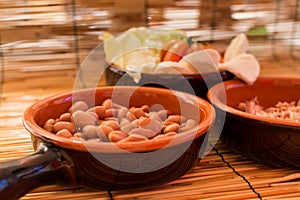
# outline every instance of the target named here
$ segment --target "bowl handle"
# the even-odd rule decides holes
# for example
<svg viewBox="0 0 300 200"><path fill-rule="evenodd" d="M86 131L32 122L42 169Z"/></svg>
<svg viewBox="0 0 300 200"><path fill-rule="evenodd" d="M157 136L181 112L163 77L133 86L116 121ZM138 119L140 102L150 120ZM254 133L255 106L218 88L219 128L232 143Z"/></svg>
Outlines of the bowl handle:
<svg viewBox="0 0 300 200"><path fill-rule="evenodd" d="M45 185L55 184L64 185L74 185L75 181L73 169L71 162L69 162L63 154L62 150L59 149L50 144L41 143L38 149L32 154L25 157L13 160L0 163L0 193L1 199L11 200L20 198L21 197L33 189Z"/></svg>

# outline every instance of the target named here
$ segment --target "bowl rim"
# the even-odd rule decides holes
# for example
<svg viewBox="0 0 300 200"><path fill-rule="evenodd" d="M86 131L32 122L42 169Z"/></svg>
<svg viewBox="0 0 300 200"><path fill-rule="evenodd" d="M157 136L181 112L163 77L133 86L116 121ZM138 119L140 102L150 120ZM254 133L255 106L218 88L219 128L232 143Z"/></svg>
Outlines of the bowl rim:
<svg viewBox="0 0 300 200"><path fill-rule="evenodd" d="M185 143L186 142L191 141L205 134L212 126L216 117L215 109L209 102L201 98L191 94L179 91L162 88L147 87L141 86L101 86L96 88L82 89L53 95L42 99L31 105L24 111L22 120L24 126L30 133L46 142L48 142L63 148L80 151L84 151L84 152L92 150L93 152L110 153L142 152L147 152L157 150L166 146L170 147ZM124 90L128 89L143 88L143 91L153 92L153 88L157 92L172 93L185 96L185 98L191 98L195 99L199 107L204 113L199 124L195 128L177 135L174 137L168 137L157 140L153 140L134 142L115 143L107 142L93 143L95 142L85 142L77 140L72 140L68 138L64 138L47 131L38 125L34 118L39 109L46 106L48 102L54 101L60 99L72 99L72 94L76 93L87 92L93 90L112 91L115 87L122 88ZM156 143L154 148L153 143ZM171 145L167 145L170 143L171 141Z"/></svg>
<svg viewBox="0 0 300 200"><path fill-rule="evenodd" d="M277 119L266 117L256 115L244 112L233 107L226 105L217 98L216 97L217 94L220 89L223 88L226 90L239 87L251 87L252 85L248 85L244 82L240 80L236 79L232 80L228 80L217 84L212 87L208 90L207 97L211 104L221 110L236 117L239 117L253 120L263 122L267 124L272 124L278 126L287 127L300 128L300 123L282 119ZM294 77L286 77L276 76L272 77L264 76L260 76L253 85L260 84L262 82L273 85L277 83L278 82L285 82L290 83L294 82L299 83L300 86L300 78ZM291 86L285 85L289 88Z"/></svg>
<svg viewBox="0 0 300 200"><path fill-rule="evenodd" d="M140 73L142 78L156 78L158 74L159 75L168 78L172 78L176 77L177 78L182 77L190 79L194 78L199 79L203 79L203 76L206 75L213 75L220 74L221 78L223 76L228 76L231 80L234 76L234 75L228 71L219 71L219 73L215 72L204 73L192 74L179 74L181 73L175 74L170 74L158 73L160 74L152 73L143 73L145 72ZM121 67L116 64L111 62L107 64L107 69L114 72L115 73L122 75L123 75L130 72L126 69L121 68Z"/></svg>

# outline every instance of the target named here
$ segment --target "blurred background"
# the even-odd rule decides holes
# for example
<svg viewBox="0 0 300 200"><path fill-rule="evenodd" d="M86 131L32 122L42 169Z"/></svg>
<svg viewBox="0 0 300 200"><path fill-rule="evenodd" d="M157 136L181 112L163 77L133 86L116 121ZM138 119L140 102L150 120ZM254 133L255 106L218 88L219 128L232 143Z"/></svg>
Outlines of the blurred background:
<svg viewBox="0 0 300 200"><path fill-rule="evenodd" d="M225 48L233 37L241 32L247 33L250 43L250 51L258 58L262 66L262 75L279 74L285 76L298 76L300 71L298 65L300 41L299 10L299 0L225 0L137 0L33 0L0 0L0 44L1 90L8 91L47 86L48 87L60 85L72 86L73 82L65 79L72 80L81 63L91 50L100 43L99 37L105 31L116 34L133 27L145 26L146 27L184 29L188 35L204 41L209 41L221 48Z"/></svg>

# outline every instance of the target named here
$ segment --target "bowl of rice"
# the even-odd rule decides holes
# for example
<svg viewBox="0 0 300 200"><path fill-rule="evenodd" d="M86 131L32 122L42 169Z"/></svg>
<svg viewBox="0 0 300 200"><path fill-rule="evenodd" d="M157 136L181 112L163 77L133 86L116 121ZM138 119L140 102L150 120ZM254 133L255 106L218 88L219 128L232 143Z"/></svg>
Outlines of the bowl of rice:
<svg viewBox="0 0 300 200"><path fill-rule="evenodd" d="M259 77L252 85L248 85L241 81L237 80L230 80L213 86L208 92L207 97L216 109L218 115L226 115L226 119L222 131L221 138L222 142L235 151L247 156L259 162L265 163L273 166L282 167L300 167L300 78L280 77ZM226 98L223 98L223 93L225 87Z"/></svg>

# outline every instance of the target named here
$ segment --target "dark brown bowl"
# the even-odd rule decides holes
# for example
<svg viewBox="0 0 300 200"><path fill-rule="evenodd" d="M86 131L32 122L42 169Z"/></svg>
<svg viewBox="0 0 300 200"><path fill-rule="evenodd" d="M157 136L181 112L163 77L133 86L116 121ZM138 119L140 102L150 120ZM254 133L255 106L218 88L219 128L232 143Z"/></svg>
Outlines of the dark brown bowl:
<svg viewBox="0 0 300 200"><path fill-rule="evenodd" d="M206 99L206 95L209 88L214 85L220 82L227 80L233 79L234 75L227 71L207 73L203 74L188 74L184 75L178 74L159 74L141 73L141 79L137 82L135 82L132 77L128 74L126 70L120 69L117 65L111 64L107 66L105 73L106 80L106 84L112 86L119 85L124 86L146 86L162 88L168 88L185 92L193 94L205 99Z"/></svg>
<svg viewBox="0 0 300 200"><path fill-rule="evenodd" d="M52 184L67 185L75 185L100 189L110 190L142 188L163 184L178 178L190 171L199 161L199 151L205 147L204 139L215 119L215 112L213 107L206 101L198 97L182 92L159 88L126 86L124 87L101 87L94 89L86 89L52 96L35 103L26 110L23 118L25 127L31 133L33 145L36 150L34 154L18 160L0 164L0 183L4 183L0 186L0 196L4 199L16 199L35 188L44 185ZM175 114L179 114L199 120L197 126L173 137L167 137L162 139L134 142L115 143L107 142L86 142L60 137L43 129L42 126L46 120L51 118L55 119L67 111L74 101L84 100L91 106L97 105L104 100L113 96L117 103L129 107L145 105L160 105Z"/></svg>
<svg viewBox="0 0 300 200"><path fill-rule="evenodd" d="M288 167L300 167L300 123L266 117L259 116L241 111L236 108L239 102L244 102L253 98L257 97L261 105L265 108L273 106L279 101L288 101L286 102L297 101L300 97L300 79L296 78L290 78L274 77L270 78L264 77L260 77L253 85L249 85L237 80L231 80L216 85L209 90L208 94L208 98L215 107L217 112L217 116L226 115L225 122L221 136L221 140L232 149L236 151L260 162L266 163L273 166ZM226 101L221 98L225 87L226 94Z"/></svg>

